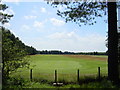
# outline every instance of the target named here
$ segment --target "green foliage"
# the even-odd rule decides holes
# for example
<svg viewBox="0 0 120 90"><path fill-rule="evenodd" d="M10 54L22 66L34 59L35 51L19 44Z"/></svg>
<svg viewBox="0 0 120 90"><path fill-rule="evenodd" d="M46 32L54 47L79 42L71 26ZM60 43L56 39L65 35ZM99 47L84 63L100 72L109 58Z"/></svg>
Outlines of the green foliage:
<svg viewBox="0 0 120 90"><path fill-rule="evenodd" d="M9 7L5 4L0 4L0 22L3 24L8 23L11 18L12 17L14 16L12 15L11 15L4 13L4 9L5 10Z"/></svg>
<svg viewBox="0 0 120 90"><path fill-rule="evenodd" d="M63 90L68 90L66 89L70 90L71 88L71 90L84 88L88 89L86 88L119 88L119 87L112 84L112 82L108 81L110 80L104 79L100 81L95 81L87 83L80 84L74 83L70 83L64 84L61 86L53 86L53 83L47 83L49 82L43 83L38 81L36 82L32 81L32 82L28 80L26 80L22 78L13 78L11 79L10 79L8 83L9 83L8 86L4 87L3 88L3 89L12 88L16 89L29 88L33 88L31 89L36 88L43 89L44 87L44 89L48 88L52 90L53 88L56 89L60 90L58 89L62 90L61 89Z"/></svg>
<svg viewBox="0 0 120 90"><path fill-rule="evenodd" d="M16 71L18 68L23 67L29 64L28 63L28 62L26 58L24 57L27 55L24 47L24 44L17 38L8 30L4 29L6 28L1 27L0 30L1 32L2 30L2 54L3 68L2 66L3 70L2 72L3 76L3 84L4 82L4 81L8 79L10 74L14 71Z"/></svg>
<svg viewBox="0 0 120 90"><path fill-rule="evenodd" d="M105 52L69 52L67 51L63 52L58 50L54 50L48 51L49 50L45 50L41 51L37 51L38 54L54 54L61 55L59 54L64 55L64 54L67 55L71 55L69 54L74 55L107 55L107 53Z"/></svg>
<svg viewBox="0 0 120 90"><path fill-rule="evenodd" d="M31 46L32 47L28 46L25 46L25 49L28 55L34 55L38 53L38 51L34 48Z"/></svg>
<svg viewBox="0 0 120 90"><path fill-rule="evenodd" d="M27 57L25 56L29 54L34 54L36 53L36 49L35 49L32 47L27 46L19 40L19 38L14 36L10 31L2 27L0 28L0 32L2 32L2 55L3 71L2 69L3 77L3 84L5 80L5 83L7 79L8 80L11 73L15 72L18 68L27 67L29 67L29 62Z"/></svg>
<svg viewBox="0 0 120 90"><path fill-rule="evenodd" d="M9 78L9 76L12 72L17 70L18 68L26 66L29 66L28 60L26 60L25 56L28 54L36 54L35 50L36 51L33 47L31 47L27 46L19 40L19 38L14 36L11 32L3 27L0 27L0 35L2 32L2 39L0 43L2 43L2 64L0 64L0 67L2 67L2 74L3 84L5 84ZM11 18L12 17L14 16L12 15L10 15L3 12L9 7L5 4L0 4L0 23L3 24L8 23ZM1 55L0 57L1 59Z"/></svg>
<svg viewBox="0 0 120 90"><path fill-rule="evenodd" d="M3 89L10 88L21 88L25 86L26 86L29 81L24 79L20 77L18 78L12 78L8 79L5 86L3 84Z"/></svg>
<svg viewBox="0 0 120 90"><path fill-rule="evenodd" d="M115 88L115 87L110 81L106 80L102 80L101 82L93 82L86 84L81 85L81 88Z"/></svg>
<svg viewBox="0 0 120 90"><path fill-rule="evenodd" d="M52 2L53 7L54 6L59 7L59 5L61 5L66 8L62 11L58 10L57 13L57 15L61 16L63 19L64 17L66 22L71 21L76 23L80 26L82 25L80 24L88 25L86 24L91 25L93 25L95 22L96 24L96 22L95 18L97 17L101 17L105 15L106 15L106 11L107 3L105 2L88 2L90 1L83 2L79 2L75 1L77 2Z"/></svg>
<svg viewBox="0 0 120 90"><path fill-rule="evenodd" d="M6 28L0 27L0 32L2 39L0 43L2 43L2 64L0 64L2 68L2 71L3 83L7 82L6 81L9 77L9 76L12 72L17 70L18 68L26 66L28 63L27 59L26 61L24 57L28 54L28 50L24 47L28 47L29 46L25 46L25 44L20 41L18 37L17 39L10 31L5 29ZM3 12L9 7L5 4L0 3L0 23L3 24L8 23L11 18L12 17L14 16L12 15L10 15ZM1 55L0 57L1 59Z"/></svg>

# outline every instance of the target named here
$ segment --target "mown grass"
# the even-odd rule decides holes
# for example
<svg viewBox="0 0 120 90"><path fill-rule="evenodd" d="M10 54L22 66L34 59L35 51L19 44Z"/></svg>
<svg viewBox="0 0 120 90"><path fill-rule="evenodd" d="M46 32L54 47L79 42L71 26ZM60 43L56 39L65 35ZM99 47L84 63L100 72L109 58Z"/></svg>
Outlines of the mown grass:
<svg viewBox="0 0 120 90"><path fill-rule="evenodd" d="M96 57L96 60L93 56L93 58L84 58L86 57L79 58L75 58L74 56L74 58L68 55L67 56L63 55L34 55L30 56L30 64L32 65L29 67L33 69L33 78L34 80L41 79L50 81L54 81L54 70L57 70L58 74L58 81L64 80L68 82L76 82L77 78L77 71L79 68L80 72L80 78L83 78L85 76L93 76L93 77L97 76L97 68L100 67L101 67L101 73L104 75L108 74L107 73L107 61L105 60L98 60ZM30 69L25 68L21 68L16 72L11 75L13 77L20 77L25 79L29 79L29 73ZM107 60L107 57L106 58ZM93 59L95 60L92 60Z"/></svg>

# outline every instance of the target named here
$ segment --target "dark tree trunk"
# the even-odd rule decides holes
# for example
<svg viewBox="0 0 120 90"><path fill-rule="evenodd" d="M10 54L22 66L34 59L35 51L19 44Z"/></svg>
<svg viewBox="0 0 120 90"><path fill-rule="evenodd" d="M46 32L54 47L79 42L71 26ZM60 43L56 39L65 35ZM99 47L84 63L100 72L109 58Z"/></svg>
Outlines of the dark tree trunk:
<svg viewBox="0 0 120 90"><path fill-rule="evenodd" d="M118 66L119 78L120 80L120 32L118 32Z"/></svg>
<svg viewBox="0 0 120 90"><path fill-rule="evenodd" d="M111 81L113 81L118 82L119 78L118 67L118 50L117 52L118 48L118 41L117 26L117 17L116 6L116 2L108 2L108 76Z"/></svg>

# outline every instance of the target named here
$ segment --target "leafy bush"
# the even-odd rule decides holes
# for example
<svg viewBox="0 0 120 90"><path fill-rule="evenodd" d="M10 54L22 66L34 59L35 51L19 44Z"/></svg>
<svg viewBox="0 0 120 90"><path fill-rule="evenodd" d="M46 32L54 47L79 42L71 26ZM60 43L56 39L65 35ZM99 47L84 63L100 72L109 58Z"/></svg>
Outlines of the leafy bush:
<svg viewBox="0 0 120 90"><path fill-rule="evenodd" d="M25 57L27 54L24 48L24 44L17 38L8 30L4 29L6 28L1 27L0 30L1 32L2 30L2 62L3 60L2 65L3 63L2 70L2 74L3 84L6 84L6 81L10 78L9 76L12 72L17 70L18 68L23 67L29 64L26 58Z"/></svg>

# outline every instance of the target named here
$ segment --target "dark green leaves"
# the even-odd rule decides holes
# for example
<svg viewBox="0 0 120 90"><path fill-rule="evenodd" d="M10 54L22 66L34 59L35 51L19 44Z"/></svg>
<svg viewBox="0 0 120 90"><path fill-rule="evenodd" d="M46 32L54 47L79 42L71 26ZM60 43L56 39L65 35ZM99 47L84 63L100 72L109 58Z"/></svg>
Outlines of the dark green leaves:
<svg viewBox="0 0 120 90"><path fill-rule="evenodd" d="M87 25L87 24L90 25L94 25L92 24L96 23L95 18L97 17L101 17L105 15L106 15L107 9L106 10L107 4L104 2L53 2L52 5L58 7L60 6L58 5L67 6L64 11L59 11L58 9L57 14L57 15L62 16L60 17L65 18L66 23L67 22L69 21L77 23L80 27L82 24Z"/></svg>
<svg viewBox="0 0 120 90"><path fill-rule="evenodd" d="M26 50L25 49L25 45L17 38L8 30L4 29L6 28L0 27L0 31L2 31L2 55L3 71L2 70L4 78L3 78L5 81L5 78L8 78L11 72L16 71L19 67L23 67L27 65L28 64L29 64L27 59L25 59L25 58L27 54Z"/></svg>
<svg viewBox="0 0 120 90"><path fill-rule="evenodd" d="M7 9L9 7L5 4L0 4L0 10L4 10L3 11Z"/></svg>
<svg viewBox="0 0 120 90"><path fill-rule="evenodd" d="M0 4L0 22L3 24L8 23L11 18L12 17L14 16L12 15L10 15L3 12L9 7L5 5L7 4Z"/></svg>

